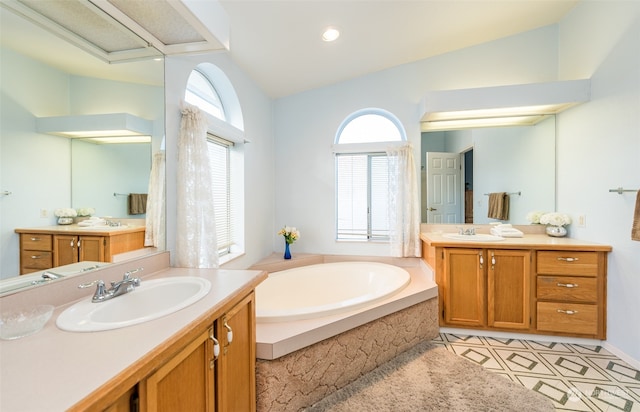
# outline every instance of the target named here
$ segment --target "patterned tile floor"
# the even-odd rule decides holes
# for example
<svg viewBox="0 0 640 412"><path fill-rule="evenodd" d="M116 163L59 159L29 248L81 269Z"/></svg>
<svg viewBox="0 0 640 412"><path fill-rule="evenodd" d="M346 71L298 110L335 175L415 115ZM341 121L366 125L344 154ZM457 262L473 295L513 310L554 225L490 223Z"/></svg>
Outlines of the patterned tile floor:
<svg viewBox="0 0 640 412"><path fill-rule="evenodd" d="M449 350L506 378L545 395L553 401L558 411L640 411L640 372L600 346L591 346L563 343L540 342L525 340L485 337L442 333L433 342L444 346Z"/></svg>

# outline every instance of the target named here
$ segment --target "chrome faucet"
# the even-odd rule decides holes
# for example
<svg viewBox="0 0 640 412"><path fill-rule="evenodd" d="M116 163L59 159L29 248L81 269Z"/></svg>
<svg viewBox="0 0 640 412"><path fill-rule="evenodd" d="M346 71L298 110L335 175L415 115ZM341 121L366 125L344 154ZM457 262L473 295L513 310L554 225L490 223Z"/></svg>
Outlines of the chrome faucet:
<svg viewBox="0 0 640 412"><path fill-rule="evenodd" d="M99 280L79 285L78 288L85 288L97 285L96 290L92 298L92 302L96 303L103 302L132 291L137 287L140 286L141 280L138 278L132 278L131 275L143 270L143 268L139 268L137 269L125 272L121 281L116 282L112 281L110 289L107 289L103 280Z"/></svg>
<svg viewBox="0 0 640 412"><path fill-rule="evenodd" d="M40 279L33 280L31 283L33 285L45 283L50 281L53 280L61 278L62 276L48 271L44 271L46 272L43 272Z"/></svg>
<svg viewBox="0 0 640 412"><path fill-rule="evenodd" d="M459 227L459 229L458 234L463 235L469 235L471 236L476 234L475 232L475 228L473 227L470 228L465 230L463 227Z"/></svg>

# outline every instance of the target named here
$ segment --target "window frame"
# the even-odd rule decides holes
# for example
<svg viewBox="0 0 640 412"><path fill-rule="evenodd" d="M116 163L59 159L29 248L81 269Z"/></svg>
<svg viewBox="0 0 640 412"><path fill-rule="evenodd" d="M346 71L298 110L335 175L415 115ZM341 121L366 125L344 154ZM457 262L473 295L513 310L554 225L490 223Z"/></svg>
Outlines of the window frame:
<svg viewBox="0 0 640 412"><path fill-rule="evenodd" d="M377 229L374 228L373 222L375 218L373 211L374 210L373 203L374 198L373 195L373 158L383 158L388 159L386 152L363 152L361 153L336 153L336 193L340 194L340 170L339 161L340 157L357 157L366 156L366 232L362 233L358 233L354 232L350 233L344 230L341 233L340 222L340 207L338 195L336 197L336 226L335 231L337 241L357 241L380 242L387 242L390 240L388 222L385 235L376 234ZM388 172L388 160L386 169Z"/></svg>
<svg viewBox="0 0 640 412"><path fill-rule="evenodd" d="M357 111L346 117L339 127L334 140L335 174L335 237L336 241L386 242L390 242L390 227L387 225L387 234L383 236L376 235L372 226L372 204L371 191L373 185L371 171L371 156L383 156L388 158L386 150L390 147L405 145L407 140L405 131L400 121L391 113L382 109L370 108ZM346 235L340 231L340 217L339 213L340 197L340 186L339 157L347 155L356 156L367 155L367 206L366 215L367 225L366 234L358 236L351 235ZM345 128L354 120L365 115L378 115L388 120L397 128L399 140L381 141L354 143L340 143L340 137Z"/></svg>
<svg viewBox="0 0 640 412"><path fill-rule="evenodd" d="M234 212L232 195L231 160L231 152L233 149L234 143L226 139L219 137L209 131L207 131L207 140L208 152L211 156L211 149L210 145L215 145L224 148L225 163L226 165L225 170L224 185L225 199L223 200L226 205L224 231L227 235L221 243L221 232L217 222L220 218L217 209L215 214L217 239L218 255L220 257L231 254L235 244L234 239L234 229L233 225L234 217ZM211 166L212 180L212 185L219 181L214 174L216 170L213 161Z"/></svg>

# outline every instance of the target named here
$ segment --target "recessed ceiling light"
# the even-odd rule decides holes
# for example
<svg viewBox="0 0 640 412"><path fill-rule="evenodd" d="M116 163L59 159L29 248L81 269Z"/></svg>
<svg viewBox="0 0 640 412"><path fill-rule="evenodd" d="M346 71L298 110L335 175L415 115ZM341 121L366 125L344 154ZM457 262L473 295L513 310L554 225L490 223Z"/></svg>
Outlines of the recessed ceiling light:
<svg viewBox="0 0 640 412"><path fill-rule="evenodd" d="M336 40L340 35L340 34L339 30L333 27L329 27L323 32L322 39L327 42L331 42Z"/></svg>

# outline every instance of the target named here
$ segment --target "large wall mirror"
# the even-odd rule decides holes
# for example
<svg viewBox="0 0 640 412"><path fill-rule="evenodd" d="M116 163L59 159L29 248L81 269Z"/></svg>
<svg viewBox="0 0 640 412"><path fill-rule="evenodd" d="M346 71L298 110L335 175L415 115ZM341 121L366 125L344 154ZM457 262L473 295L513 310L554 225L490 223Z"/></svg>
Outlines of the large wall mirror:
<svg viewBox="0 0 640 412"><path fill-rule="evenodd" d="M144 218L144 215L127 216L127 197L113 194L147 193L153 152L163 149L164 129L164 65L160 52L158 58L109 64L85 52L7 9L0 6L1 73L0 166L0 280L11 279L19 274L19 238L14 229L55 225L56 219L52 212L58 208L72 208L93 207L97 216L110 216L114 218ZM101 144L42 133L37 130L37 118L58 116L106 114L107 113L127 113L150 121L152 125L151 142L128 144Z"/></svg>
<svg viewBox="0 0 640 412"><path fill-rule="evenodd" d="M507 192L509 196L509 219L504 222L515 224L528 224L526 217L527 213L535 210L548 211L555 211L556 171L555 139L556 121L555 116L551 116L533 126L501 127L471 129L422 133L421 152L422 187L421 212L423 223L466 223L485 224L499 221L488 217L488 194L496 192ZM461 169L461 179L452 185L452 191L444 201L458 202L460 209L456 219L438 221L430 220L429 208L438 209L428 197L428 167L426 160L426 152L437 153L450 153L457 159ZM465 196L467 203L465 220Z"/></svg>

